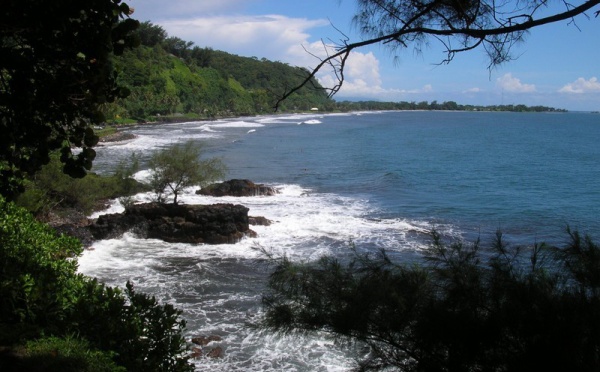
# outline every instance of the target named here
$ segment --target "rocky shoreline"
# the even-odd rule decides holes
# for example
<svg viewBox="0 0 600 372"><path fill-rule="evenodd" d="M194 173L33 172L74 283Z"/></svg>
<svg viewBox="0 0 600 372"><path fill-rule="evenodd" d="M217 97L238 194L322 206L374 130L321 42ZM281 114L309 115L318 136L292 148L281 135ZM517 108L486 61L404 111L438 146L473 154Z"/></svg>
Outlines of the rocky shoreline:
<svg viewBox="0 0 600 372"><path fill-rule="evenodd" d="M99 145L102 145L104 143L108 143L126 141L131 140L136 138L136 135L132 133L123 131L117 131L117 132L103 136L101 137L99 141Z"/></svg>
<svg viewBox="0 0 600 372"><path fill-rule="evenodd" d="M209 205L168 204L153 202L127 206L124 212L120 213L102 215L96 219L89 219L77 211L62 211L61 216L52 214L46 222L58 232L78 238L86 248L91 247L96 240L117 238L128 232L132 232L141 238L152 238L174 243L205 244L232 244L248 236L253 238L257 234L250 229L251 225L269 225L273 222L262 216L248 216L249 209L241 204L220 203ZM278 190L247 180L230 180L222 183L212 185L204 189L201 194L215 196L271 196L277 194Z"/></svg>

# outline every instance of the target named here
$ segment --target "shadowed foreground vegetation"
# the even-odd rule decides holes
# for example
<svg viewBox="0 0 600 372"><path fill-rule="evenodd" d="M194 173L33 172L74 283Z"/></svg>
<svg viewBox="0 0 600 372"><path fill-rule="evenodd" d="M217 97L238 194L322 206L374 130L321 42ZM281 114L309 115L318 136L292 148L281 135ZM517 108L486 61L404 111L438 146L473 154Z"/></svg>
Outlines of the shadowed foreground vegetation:
<svg viewBox="0 0 600 372"><path fill-rule="evenodd" d="M261 327L275 332L298 334L321 331L331 334L338 340L368 345L370 352L360 363L360 370L441 371L598 371L600 366L600 248L588 237L569 231L570 242L561 248L537 244L531 247L510 247L499 232L490 248L484 250L479 242L469 244L457 242L445 244L437 233L433 233L433 241L421 265L409 265L392 262L385 252L376 257L356 255L352 262L344 264L334 257L325 257L316 263L299 264L283 259L271 275L268 294L264 298L266 314Z"/></svg>
<svg viewBox="0 0 600 372"><path fill-rule="evenodd" d="M106 286L96 280L77 273L77 258L83 250L80 242L73 238L58 234L51 228L36 221L31 214L0 197L0 310L0 371L38 370L43 371L189 371L193 369L187 361L185 341L182 334L186 322L179 317L182 312L167 304L159 304L155 298L135 292L132 284L128 282L124 290Z"/></svg>

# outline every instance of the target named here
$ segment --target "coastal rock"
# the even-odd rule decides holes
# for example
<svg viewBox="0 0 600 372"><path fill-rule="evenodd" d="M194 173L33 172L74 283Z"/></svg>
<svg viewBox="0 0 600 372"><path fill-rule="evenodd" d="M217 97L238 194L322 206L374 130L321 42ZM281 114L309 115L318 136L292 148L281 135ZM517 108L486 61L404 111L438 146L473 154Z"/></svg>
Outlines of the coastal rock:
<svg viewBox="0 0 600 372"><path fill-rule="evenodd" d="M192 243L221 244L236 243L245 236L255 234L249 229L248 208L241 205L227 204L201 205L188 205L153 203L147 203L128 206L124 213L102 215L89 227L94 239L106 239L120 237L123 233L131 231L143 238L152 238L159 239L169 242Z"/></svg>
<svg viewBox="0 0 600 372"><path fill-rule="evenodd" d="M198 359L203 356L203 351L201 348L195 347L191 349L190 358L197 359Z"/></svg>
<svg viewBox="0 0 600 372"><path fill-rule="evenodd" d="M133 139L137 137L132 133L120 131L117 131L117 132L101 137L99 141L100 144L107 143L125 141Z"/></svg>
<svg viewBox="0 0 600 372"><path fill-rule="evenodd" d="M212 358L221 358L224 356L224 352L222 348L223 347L218 346L211 350L207 353L207 357Z"/></svg>
<svg viewBox="0 0 600 372"><path fill-rule="evenodd" d="M219 197L226 196L242 197L253 196L272 196L277 194L278 192L275 188L262 185L264 184L256 184L249 180L245 179L244 180L238 179L234 179L220 183L213 184L196 191L196 194Z"/></svg>
<svg viewBox="0 0 600 372"><path fill-rule="evenodd" d="M249 216L249 223L250 225L261 226L270 226L272 223L272 221L262 216Z"/></svg>
<svg viewBox="0 0 600 372"><path fill-rule="evenodd" d="M201 336L190 339L192 343L202 346L206 346L207 345L211 342L218 342L223 341L221 337L217 335L211 335L207 336Z"/></svg>

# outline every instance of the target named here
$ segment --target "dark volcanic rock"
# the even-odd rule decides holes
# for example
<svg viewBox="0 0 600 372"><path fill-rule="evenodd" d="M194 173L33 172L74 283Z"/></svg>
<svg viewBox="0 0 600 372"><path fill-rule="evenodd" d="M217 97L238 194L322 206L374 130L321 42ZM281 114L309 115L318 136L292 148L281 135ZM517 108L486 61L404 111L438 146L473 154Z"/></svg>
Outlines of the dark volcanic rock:
<svg viewBox="0 0 600 372"><path fill-rule="evenodd" d="M136 138L135 134L127 132L119 131L118 130L117 132L104 136L99 139L99 143L102 144L102 143L115 142L130 140Z"/></svg>
<svg viewBox="0 0 600 372"><path fill-rule="evenodd" d="M266 226L270 226L272 223L272 221L262 216L249 216L249 224L251 225Z"/></svg>
<svg viewBox="0 0 600 372"><path fill-rule="evenodd" d="M62 224L64 225L55 226L54 229L59 233L71 236L76 238L80 240L80 241L84 247L88 247L92 245L94 238L88 226L80 226L73 224Z"/></svg>
<svg viewBox="0 0 600 372"><path fill-rule="evenodd" d="M241 205L227 204L201 205L187 205L151 203L130 206L121 214L111 214L101 216L89 227L95 239L117 238L127 231L132 231L143 238L155 238L170 242L220 244L235 243L245 236L255 234L249 229L248 208Z"/></svg>
<svg viewBox="0 0 600 372"><path fill-rule="evenodd" d="M265 186L261 184L256 184L249 180L232 179L221 183L213 184L196 191L196 194L219 197L224 196L233 196L237 197L254 196L271 196L278 193L276 189L272 187Z"/></svg>
<svg viewBox="0 0 600 372"><path fill-rule="evenodd" d="M221 337L217 335L211 335L207 336L201 336L190 339L192 343L202 346L205 346L214 341L218 342L223 341Z"/></svg>

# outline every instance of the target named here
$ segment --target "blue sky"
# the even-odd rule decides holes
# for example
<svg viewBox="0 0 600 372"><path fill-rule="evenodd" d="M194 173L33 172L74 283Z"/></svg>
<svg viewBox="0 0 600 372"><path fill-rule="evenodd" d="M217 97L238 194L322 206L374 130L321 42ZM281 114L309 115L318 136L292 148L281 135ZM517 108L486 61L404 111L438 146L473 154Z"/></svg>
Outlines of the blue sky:
<svg viewBox="0 0 600 372"><path fill-rule="evenodd" d="M543 105L577 111L600 110L600 18L594 18L590 11L590 18L579 16L575 25L564 22L540 27L531 31L524 42L516 47L512 53L519 58L489 71L483 51L477 50L457 55L449 65L438 65L445 57L442 49L434 43L420 55L410 49L400 52L396 60L385 48L374 46L358 50L349 58L344 87L334 98L338 100L351 99L369 99L387 101L455 101L461 104L512 104ZM338 41L347 35L351 42L362 40L355 31L351 21L356 8L355 0L126 0L135 9L134 18L160 25L171 35L199 45L244 56L264 58L310 68L318 62L307 50L317 55L323 52L322 41ZM331 84L331 77L322 73L319 78L323 85Z"/></svg>

